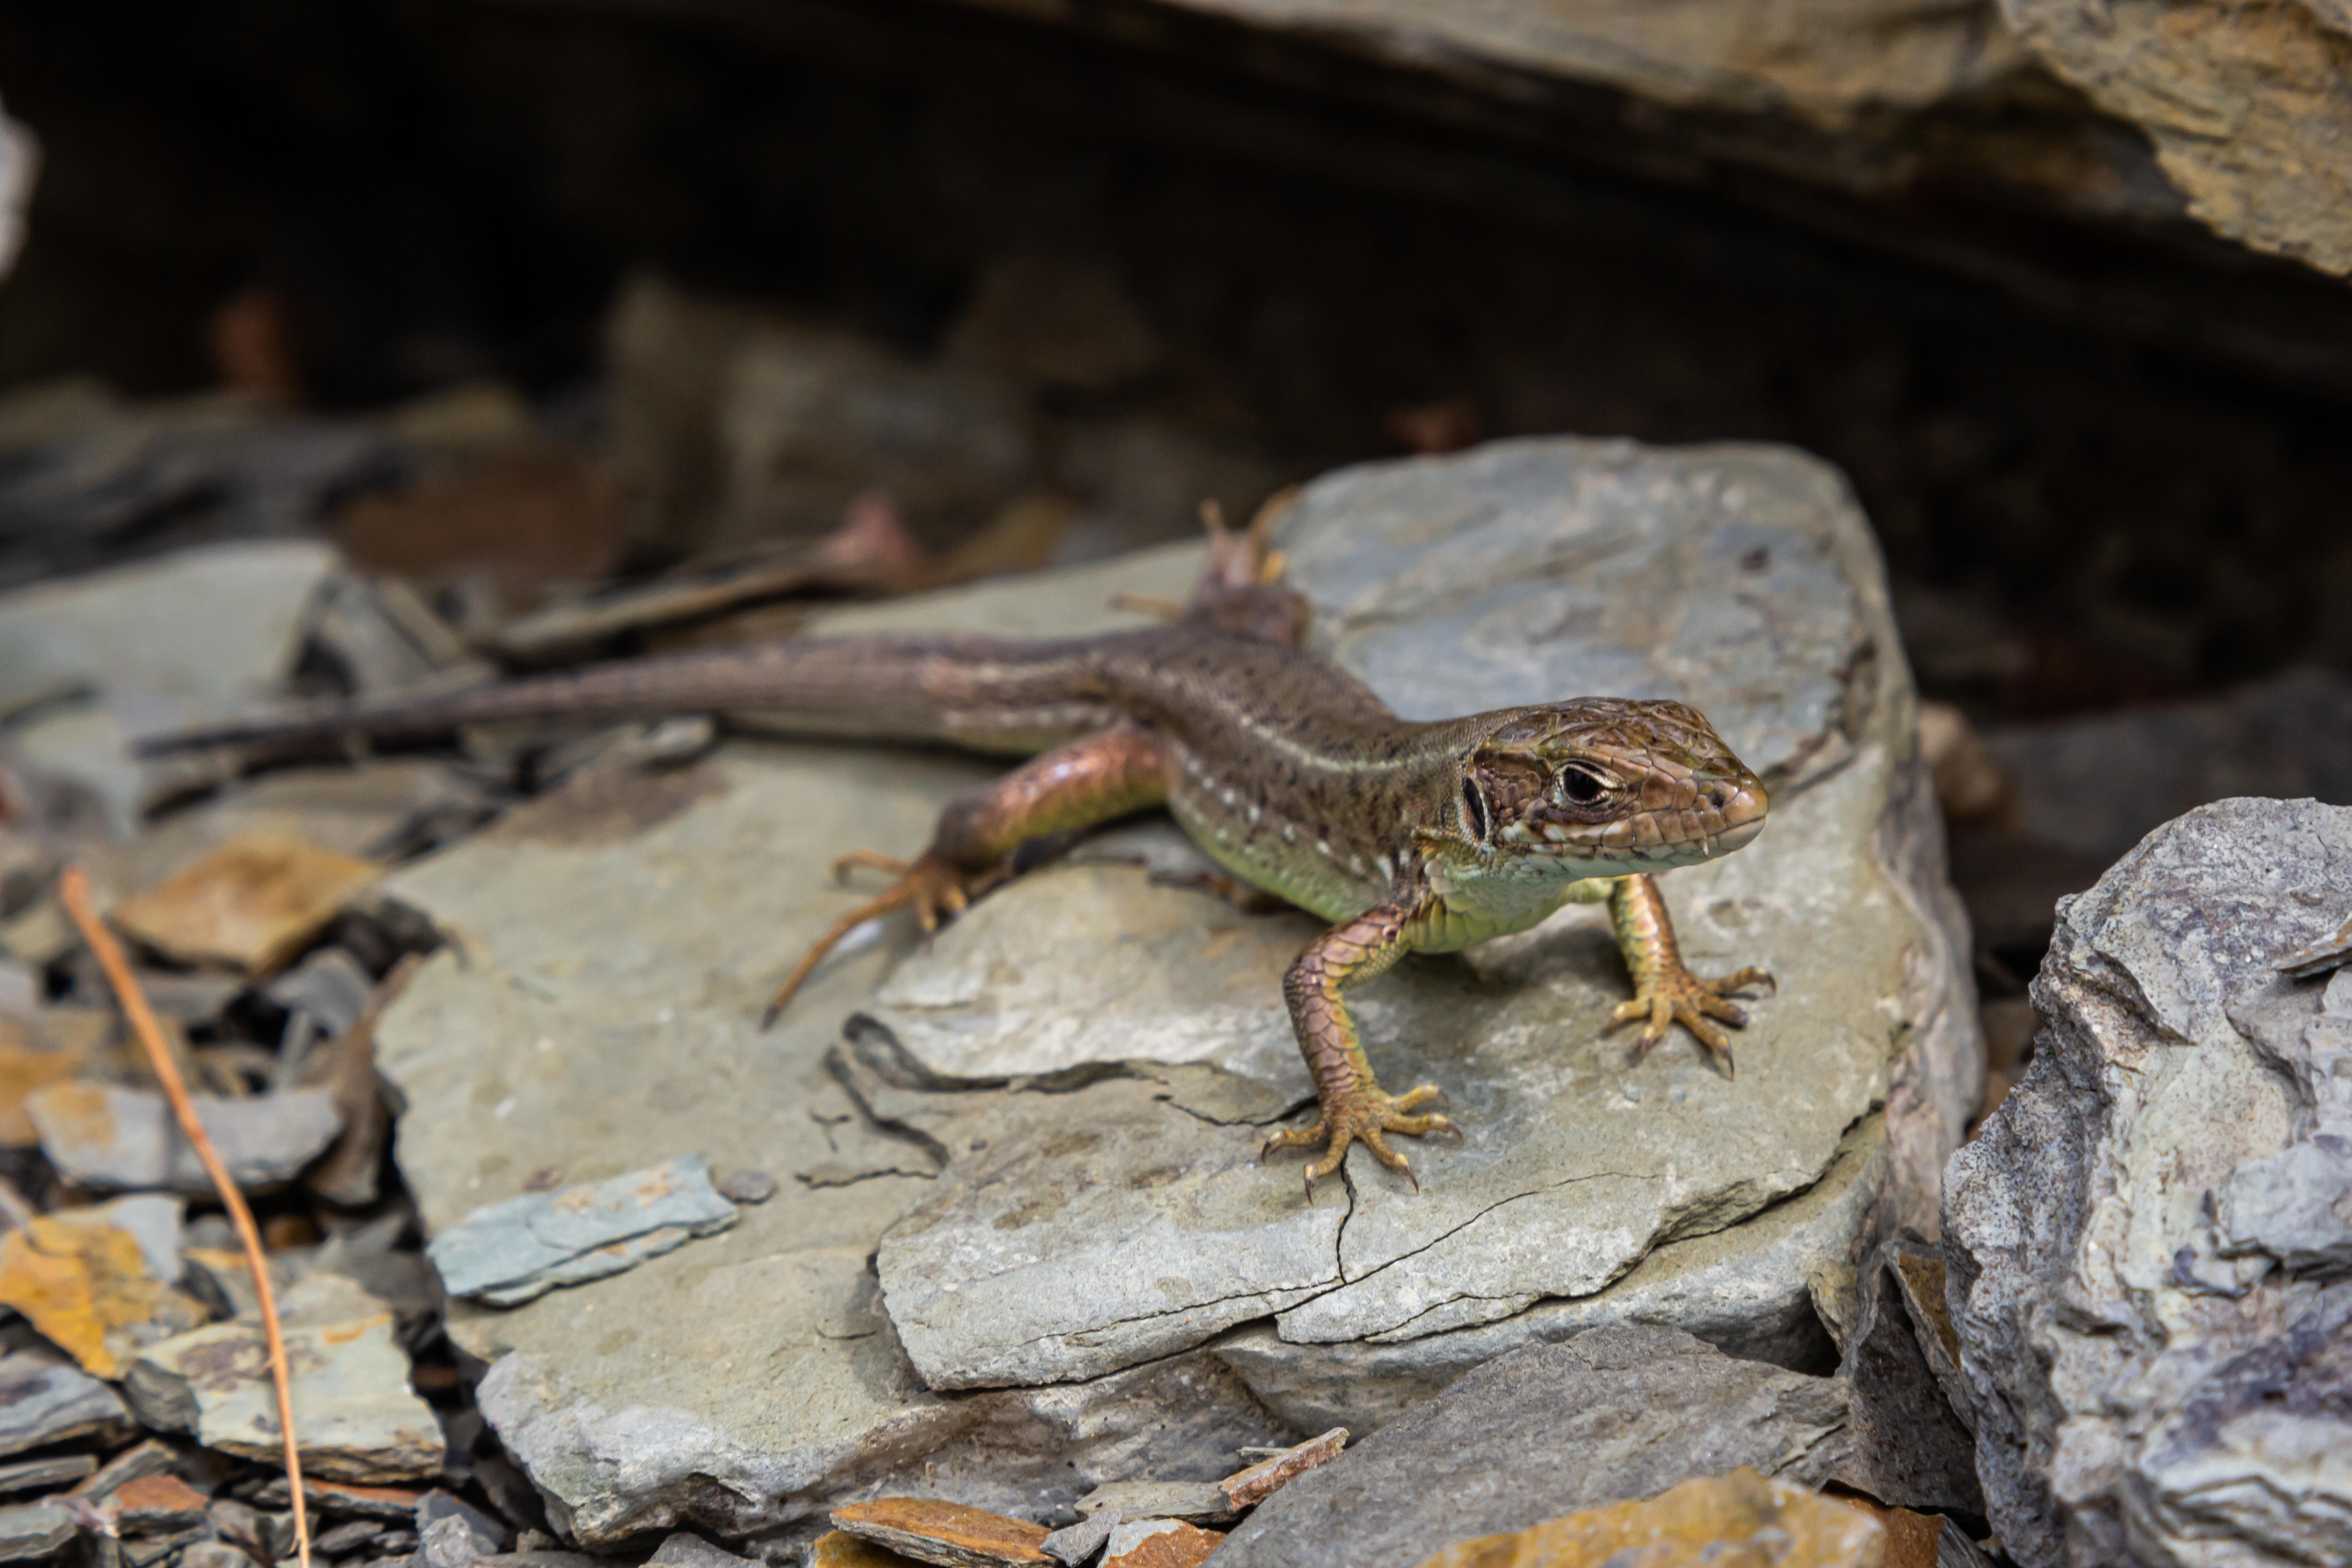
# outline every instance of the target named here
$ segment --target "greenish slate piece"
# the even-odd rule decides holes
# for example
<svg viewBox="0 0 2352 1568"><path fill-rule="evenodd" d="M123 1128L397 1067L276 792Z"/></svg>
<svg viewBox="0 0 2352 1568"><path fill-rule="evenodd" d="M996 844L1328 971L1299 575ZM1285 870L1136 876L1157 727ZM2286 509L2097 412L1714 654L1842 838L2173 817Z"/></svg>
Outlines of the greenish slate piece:
<svg viewBox="0 0 2352 1568"><path fill-rule="evenodd" d="M727 1229L737 1219L736 1206L712 1186L708 1161L687 1153L632 1173L551 1193L526 1194L476 1210L431 1243L427 1252L451 1296L476 1297L503 1307L519 1304L553 1289L617 1273L698 1237Z"/></svg>

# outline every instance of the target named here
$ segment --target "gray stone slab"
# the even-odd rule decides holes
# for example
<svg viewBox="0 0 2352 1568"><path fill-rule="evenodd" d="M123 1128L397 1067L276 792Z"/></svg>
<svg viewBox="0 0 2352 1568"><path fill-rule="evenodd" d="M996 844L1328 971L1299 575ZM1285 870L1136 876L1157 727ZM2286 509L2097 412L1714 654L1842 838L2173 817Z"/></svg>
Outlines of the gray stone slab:
<svg viewBox="0 0 2352 1568"><path fill-rule="evenodd" d="M2241 797L2203 806L2158 829L2084 894L2061 903L2054 941L2032 989L2042 1026L2027 1074L1948 1168L1947 1289L1977 1426L1976 1464L1997 1535L2024 1568L2155 1561L2194 1567L2352 1559L2352 1289L2333 1269L2352 1220L2317 1205L2304 1178L2334 1170L2352 1129L2352 1087L2337 1066L2352 1055L2352 975L2284 976L2278 964L2340 927L2352 899L2352 808Z"/></svg>
<svg viewBox="0 0 2352 1568"><path fill-rule="evenodd" d="M211 1195L214 1185L193 1148L182 1135L163 1096L150 1091L72 1082L55 1085L26 1098L26 1106L47 1157L63 1177L78 1185L102 1190L163 1187L194 1195ZM236 1100L194 1095L195 1111L230 1176L243 1189L288 1183L331 1144L343 1122L332 1093L324 1089L294 1089Z"/></svg>
<svg viewBox="0 0 2352 1568"><path fill-rule="evenodd" d="M518 1305L550 1289L615 1273L697 1237L713 1234L735 1223L737 1207L711 1186L708 1161L688 1153L603 1181L515 1197L474 1211L433 1239L427 1252L450 1296L478 1297L499 1306Z"/></svg>
<svg viewBox="0 0 2352 1568"><path fill-rule="evenodd" d="M28 1350L0 1357L0 1456L58 1444L86 1440L112 1441L132 1431L129 1411L110 1386L47 1350Z"/></svg>
<svg viewBox="0 0 2352 1568"><path fill-rule="evenodd" d="M334 565L332 548L315 542L278 541L212 546L11 593L0 604L0 709L53 692L79 693L10 731L6 750L20 766L87 787L103 802L114 830L126 836L148 804L204 773L204 764L184 759L131 760L126 743L137 736L259 710L277 699L277 682L292 665L302 613Z"/></svg>
<svg viewBox="0 0 2352 1568"><path fill-rule="evenodd" d="M1742 1464L1812 1487L1841 1475L1850 1462L1845 1388L1840 1383L1729 1358L1674 1329L1627 1325L1595 1330L1557 1345L1526 1346L1475 1371L1325 1465L1295 1479L1235 1527L1216 1554L1221 1568L1415 1568L1450 1542L1517 1530L1591 1506L1652 1496L1685 1479L1717 1475Z"/></svg>
<svg viewBox="0 0 2352 1568"><path fill-rule="evenodd" d="M63 1508L46 1504L24 1504L0 1507L0 1562L33 1561L52 1555L70 1544L79 1531L72 1514Z"/></svg>
<svg viewBox="0 0 2352 1568"><path fill-rule="evenodd" d="M432 1410L408 1385L409 1360L394 1336L394 1314L351 1280L325 1274L306 1279L282 1293L279 1302L298 1419L299 1449L305 1473L331 1479L376 1485L422 1478L437 1473L444 1457L444 1434ZM207 1447L264 1463L281 1452L282 1442L262 1329L257 1321L235 1319L145 1347L131 1363L124 1385L142 1419L155 1428L190 1433Z"/></svg>
<svg viewBox="0 0 2352 1568"><path fill-rule="evenodd" d="M952 1388L1093 1376L1269 1315L1288 1343L1407 1340L1514 1318L1544 1300L1594 1297L1660 1245L1724 1230L1823 1180L1848 1131L1887 1104L1889 1212L1932 1227L1936 1168L1958 1139L1980 1071L1959 926L1908 750L1910 707L1867 531L1830 470L1793 454L1753 447L1660 453L1623 442L1505 442L1463 458L1349 469L1308 487L1279 533L1322 645L1409 714L1452 713L1588 691L1682 697L1705 710L1776 790L1772 823L1752 848L1665 878L1687 958L1703 972L1760 963L1780 982L1738 1041L1739 1077L1727 1079L1682 1038L1638 1065L1605 1025L1625 985L1603 911L1588 906L1456 958L1410 961L1353 1002L1383 1083L1438 1082L1467 1137L1413 1148L1420 1192L1360 1153L1310 1212L1251 1163L1266 1119L1221 1123L1167 1097L1103 1086L1056 1100L1090 1143L1038 1125L1026 1142L929 1131L949 1161L939 1183L885 1237L879 1262L891 1317L927 1382ZM1074 864L1033 875L981 905L887 980L867 1016L918 1068L941 1080L991 1080L1135 1058L1211 1064L1297 1104L1311 1092L1281 999L1280 974L1318 928L1307 916L1251 917L1204 893L1110 865ZM934 1100L882 1117L950 1115Z"/></svg>

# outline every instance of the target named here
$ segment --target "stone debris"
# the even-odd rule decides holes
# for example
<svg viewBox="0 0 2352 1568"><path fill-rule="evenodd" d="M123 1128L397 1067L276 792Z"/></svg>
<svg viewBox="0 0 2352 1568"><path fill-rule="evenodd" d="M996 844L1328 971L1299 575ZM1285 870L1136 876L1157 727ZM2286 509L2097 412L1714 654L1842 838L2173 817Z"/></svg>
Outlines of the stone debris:
<svg viewBox="0 0 2352 1568"><path fill-rule="evenodd" d="M829 1518L835 1528L939 1568L1017 1568L1025 1564L1055 1563L1041 1546L1049 1532L1040 1525L956 1503L913 1498L887 1498L833 1509Z"/></svg>
<svg viewBox="0 0 2352 1568"><path fill-rule="evenodd" d="M518 1197L476 1210L433 1239L427 1252L449 1294L504 1307L518 1306L550 1290L614 1274L735 1224L735 1205L711 1186L708 1161L690 1153L604 1181Z"/></svg>
<svg viewBox="0 0 2352 1568"><path fill-rule="evenodd" d="M185 1201L181 1196L154 1194L142 1194L120 1197L104 1203L53 1210L48 1217L67 1225L96 1225L118 1228L132 1237L148 1279L160 1286L177 1286L184 1274L182 1254Z"/></svg>
<svg viewBox="0 0 2352 1568"><path fill-rule="evenodd" d="M1233 1510L1239 1511L1255 1506L1296 1477L1337 1457L1344 1449L1349 1436L1346 1427L1336 1427L1310 1440L1268 1457L1217 1483Z"/></svg>
<svg viewBox="0 0 2352 1568"><path fill-rule="evenodd" d="M726 1551L690 1532L679 1531L667 1536L648 1559L648 1568L750 1568L749 1560Z"/></svg>
<svg viewBox="0 0 2352 1568"><path fill-rule="evenodd" d="M319 1556L331 1558L348 1554L376 1542L386 1533L377 1522L366 1520L352 1520L328 1528L317 1533L312 1543L314 1552Z"/></svg>
<svg viewBox="0 0 2352 1568"><path fill-rule="evenodd" d="M99 1467L93 1456L79 1454L0 1464L0 1496L31 1490L50 1489L89 1478Z"/></svg>
<svg viewBox="0 0 2352 1568"><path fill-rule="evenodd" d="M1880 1568L1991 1568L1990 1561L1958 1521L1948 1516L1915 1512L1906 1509L1885 1507L1859 1497L1843 1496L1834 1500L1865 1512L1877 1521L1885 1532L1885 1553Z"/></svg>
<svg viewBox="0 0 2352 1568"><path fill-rule="evenodd" d="M179 1568L256 1568L256 1560L251 1554L228 1542L218 1540L199 1540L185 1546L178 1559Z"/></svg>
<svg viewBox="0 0 2352 1568"><path fill-rule="evenodd" d="M1127 1519L1168 1518L1197 1522L1229 1522L1239 1511L1219 1483L1174 1481L1118 1481L1100 1486L1073 1505L1083 1518L1107 1512Z"/></svg>
<svg viewBox="0 0 2352 1568"><path fill-rule="evenodd" d="M0 1357L0 1456L72 1442L98 1441L110 1445L131 1435L130 1413L111 1386L46 1350L26 1350Z"/></svg>
<svg viewBox="0 0 2352 1568"><path fill-rule="evenodd" d="M206 547L9 593L0 604L0 710L16 712L47 697L38 711L11 726L7 747L12 762L35 776L67 781L96 797L115 837L128 837L146 808L192 783L207 782L208 764L187 758L135 761L127 747L139 735L237 716L267 706L294 656L305 605L333 567L334 552L322 542L272 541Z"/></svg>
<svg viewBox="0 0 2352 1568"><path fill-rule="evenodd" d="M733 1172L719 1182L717 1191L736 1204L760 1204L768 1201L777 1192L777 1183L772 1174L764 1171L745 1169Z"/></svg>
<svg viewBox="0 0 2352 1568"><path fill-rule="evenodd" d="M71 1223L55 1215L38 1215L20 1228L0 1235L0 1303L20 1310L42 1334L95 1376L111 1379L121 1376L125 1358L141 1345L183 1332L206 1321L205 1311L195 1300L153 1280L138 1237L103 1222Z"/></svg>
<svg viewBox="0 0 2352 1568"><path fill-rule="evenodd" d="M36 1009L30 1016L0 1016L0 1148L24 1148L37 1144L38 1136L25 1108L26 1099L47 1087L70 1081L81 1074L102 1038L104 1031L62 1030L43 1027L53 1009Z"/></svg>
<svg viewBox="0 0 2352 1568"><path fill-rule="evenodd" d="M1088 1511L1081 1499L1079 1522L1050 1532L1039 1544L1044 1552L1070 1568L1092 1562L1125 1517L1115 1506Z"/></svg>
<svg viewBox="0 0 2352 1568"><path fill-rule="evenodd" d="M394 1340L393 1314L352 1282L331 1275L305 1279L283 1294L279 1303L298 1412L298 1441L306 1476L370 1484L432 1476L444 1459L443 1432L430 1407L410 1389L408 1360ZM191 1433L207 1447L266 1462L281 1444L260 1326L247 1319L205 1327L146 1349L131 1363L125 1388L143 1421L162 1430Z"/></svg>
<svg viewBox="0 0 2352 1568"><path fill-rule="evenodd" d="M375 1521L412 1524L423 1493L410 1489L345 1484L318 1479L306 1470L304 1477L304 1495L310 1507L331 1515L353 1515ZM282 1475L255 1494L255 1501L265 1507L278 1509L288 1507L289 1494Z"/></svg>
<svg viewBox="0 0 2352 1568"><path fill-rule="evenodd" d="M1123 1521L1109 1532L1100 1568L1199 1568L1225 1539L1223 1534L1174 1520Z"/></svg>
<svg viewBox="0 0 2352 1568"><path fill-rule="evenodd" d="M471 1557L486 1557L503 1552L514 1542L514 1531L502 1522L445 1489L436 1488L425 1492L417 1501L413 1516L415 1530L421 1543L431 1544L436 1529L453 1521L464 1532Z"/></svg>
<svg viewBox="0 0 2352 1568"><path fill-rule="evenodd" d="M210 1499L173 1474L148 1475L131 1480L113 1490L108 1503L121 1529L130 1533L147 1534L179 1531L204 1522Z"/></svg>
<svg viewBox="0 0 2352 1568"><path fill-rule="evenodd" d="M212 1184L194 1150L182 1136L166 1101L158 1092L74 1082L44 1089L26 1101L45 1154L67 1179L79 1185L102 1190L163 1188L194 1195L212 1194ZM197 1115L232 1178L242 1189L264 1188L290 1181L333 1141L343 1122L332 1094L323 1089L299 1089L237 1100L193 1095Z"/></svg>
<svg viewBox="0 0 2352 1568"><path fill-rule="evenodd" d="M103 1503L120 1489L132 1481L170 1473L178 1458L171 1446L151 1437L118 1454L72 1489L73 1497L97 1504Z"/></svg>
<svg viewBox="0 0 2352 1568"><path fill-rule="evenodd" d="M60 1551L74 1540L80 1529L72 1513L64 1508L50 1504L0 1505L0 1563L31 1561L47 1557Z"/></svg>
<svg viewBox="0 0 2352 1568"><path fill-rule="evenodd" d="M1927 1347L1933 1345L1938 1359L1950 1359L1940 1336L1941 1294L1930 1309L1906 1284L1924 1276L1932 1263L1932 1279L1941 1287L1943 1259L1923 1244L1899 1239L1885 1245L1859 1273L1857 1315L1843 1348L1839 1374L1849 1388L1855 1458L1843 1479L1886 1504L1983 1513L1984 1503L1974 1468L1974 1429L1950 1403L1954 1389L1938 1374Z"/></svg>
<svg viewBox="0 0 2352 1568"><path fill-rule="evenodd" d="M257 833L241 836L116 905L110 919L125 933L184 964L225 963L251 973L271 973L305 947L348 902L379 878L382 869L372 862L290 837Z"/></svg>
<svg viewBox="0 0 2352 1568"><path fill-rule="evenodd" d="M804 1568L908 1568L917 1561L844 1531L832 1531L815 1539L804 1559Z"/></svg>
<svg viewBox="0 0 2352 1568"><path fill-rule="evenodd" d="M1887 1531L1868 1513L1747 1466L1720 1476L1685 1481L1647 1500L1617 1502L1542 1523L1520 1531L1463 1542L1424 1560L1418 1568L1624 1568L1702 1563L1726 1568L1886 1568Z"/></svg>
<svg viewBox="0 0 2352 1568"><path fill-rule="evenodd" d="M2352 1384L2352 1289L2307 1265L2335 1256L2352 1221L2316 1207L2303 1179L2329 1166L2352 1122L2336 1066L2352 1048L2352 978L2281 975L2278 962L2339 928L2352 876L2352 810L2304 801L2231 799L2193 811L2153 833L2090 889L2061 905L2055 938L2032 988L2042 1026L2026 1075L1948 1170L1945 1225L1952 1308L1977 1427L1976 1463L1995 1534L2021 1568L2146 1561L2196 1565L2352 1559L2352 1478L2334 1457L2352 1450L2346 1391Z"/></svg>
<svg viewBox="0 0 2352 1568"><path fill-rule="evenodd" d="M1682 1482L1748 1466L1806 1488L1842 1477L1853 1463L1844 1385L1729 1357L1676 1329L1625 1324L1590 1331L1560 1344L1528 1346L1489 1363L1282 1489L1233 1530L1218 1558L1219 1568L1413 1568L1453 1541L1517 1531L1604 1502L1656 1494Z"/></svg>

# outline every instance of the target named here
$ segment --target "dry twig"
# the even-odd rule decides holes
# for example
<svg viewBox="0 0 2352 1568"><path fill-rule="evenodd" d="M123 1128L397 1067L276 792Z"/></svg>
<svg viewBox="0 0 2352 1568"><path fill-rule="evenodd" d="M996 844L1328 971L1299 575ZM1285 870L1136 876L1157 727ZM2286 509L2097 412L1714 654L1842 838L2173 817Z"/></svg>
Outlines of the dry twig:
<svg viewBox="0 0 2352 1568"><path fill-rule="evenodd" d="M297 1539L299 1568L310 1568L310 1538L292 1412L289 1363L262 1242L248 1205L226 1171L202 1124L158 1022L117 941L100 920L91 903L87 876L78 868L69 868L61 875L58 890L60 902L100 963L168 1100L180 1128L204 1164L243 1244L259 1304L282 1433L285 1463Z"/></svg>

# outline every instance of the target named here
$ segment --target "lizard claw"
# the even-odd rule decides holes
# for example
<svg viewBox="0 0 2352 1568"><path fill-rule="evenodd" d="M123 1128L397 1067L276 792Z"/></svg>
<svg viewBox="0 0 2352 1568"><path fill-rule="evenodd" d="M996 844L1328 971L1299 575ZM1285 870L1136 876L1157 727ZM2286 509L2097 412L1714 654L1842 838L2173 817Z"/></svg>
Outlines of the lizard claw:
<svg viewBox="0 0 2352 1568"><path fill-rule="evenodd" d="M853 868L880 868L898 877L898 882L878 897L845 914L814 942L772 997L762 1017L761 1029L771 1026L798 990L838 943L861 923L903 907L911 907L926 937L968 908L971 900L996 879L971 877L928 852L910 863L862 848L836 857L832 868L836 880L843 880Z"/></svg>
<svg viewBox="0 0 2352 1568"><path fill-rule="evenodd" d="M1638 985L1636 996L1613 1009L1604 1033L1631 1023L1646 1020L1634 1053L1637 1063L1664 1040L1674 1024L1680 1023L1723 1065L1727 1077L1736 1077L1736 1064L1729 1037L1712 1020L1719 1020L1736 1028L1747 1026L1747 1012L1727 997L1758 984L1778 989L1770 973L1751 966L1719 979L1706 979L1694 974L1676 962L1647 985Z"/></svg>
<svg viewBox="0 0 2352 1568"><path fill-rule="evenodd" d="M1311 1203L1315 1182L1339 1170L1350 1144L1362 1142L1383 1165L1404 1175L1419 1194L1418 1179L1404 1157L1389 1146L1384 1134L1392 1132L1412 1137L1447 1131L1462 1137L1459 1128L1441 1114L1407 1115L1414 1107L1445 1098L1442 1089L1426 1083L1393 1098L1372 1085L1328 1107L1311 1128L1277 1131L1259 1152L1261 1160L1277 1149L1328 1146L1323 1156L1306 1166L1303 1173L1307 1194Z"/></svg>

